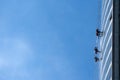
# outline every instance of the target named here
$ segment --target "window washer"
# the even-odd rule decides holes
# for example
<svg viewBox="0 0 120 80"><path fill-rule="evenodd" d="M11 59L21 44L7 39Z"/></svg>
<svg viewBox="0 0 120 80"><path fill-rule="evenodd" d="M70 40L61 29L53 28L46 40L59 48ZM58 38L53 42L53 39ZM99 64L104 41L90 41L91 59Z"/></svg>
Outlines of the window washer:
<svg viewBox="0 0 120 80"><path fill-rule="evenodd" d="M94 58L96 63L97 62L103 59L101 58L99 58L95 56Z"/></svg>
<svg viewBox="0 0 120 80"><path fill-rule="evenodd" d="M94 58L96 63L97 62L99 61L99 58L95 56Z"/></svg>
<svg viewBox="0 0 120 80"><path fill-rule="evenodd" d="M101 37L103 34L104 33L97 28L96 31L96 36Z"/></svg>
<svg viewBox="0 0 120 80"><path fill-rule="evenodd" d="M95 54L102 52L100 51L99 51L97 47L94 48Z"/></svg>

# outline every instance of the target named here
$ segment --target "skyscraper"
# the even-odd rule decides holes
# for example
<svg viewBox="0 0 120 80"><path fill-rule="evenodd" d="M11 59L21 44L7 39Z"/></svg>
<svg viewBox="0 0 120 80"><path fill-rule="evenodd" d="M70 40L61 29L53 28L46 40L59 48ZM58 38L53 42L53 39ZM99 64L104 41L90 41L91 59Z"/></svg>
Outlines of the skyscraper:
<svg viewBox="0 0 120 80"><path fill-rule="evenodd" d="M100 76L101 80L120 80L119 75L120 77L119 70L119 65L120 67L119 60L120 60L119 58L120 50L119 52L120 48L120 17L119 19L120 15L120 0L102 0L102 6L101 21L101 30L103 31L103 35L100 40L100 46L102 58L100 65Z"/></svg>

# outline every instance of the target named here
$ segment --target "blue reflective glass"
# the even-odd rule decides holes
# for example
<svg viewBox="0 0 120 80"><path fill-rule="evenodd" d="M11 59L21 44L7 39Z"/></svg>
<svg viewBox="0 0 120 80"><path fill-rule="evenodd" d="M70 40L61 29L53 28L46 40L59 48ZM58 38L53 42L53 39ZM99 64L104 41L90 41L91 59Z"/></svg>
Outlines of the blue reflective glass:
<svg viewBox="0 0 120 80"><path fill-rule="evenodd" d="M105 54L105 57L108 49L109 51L109 49L112 45L112 39L110 39L109 44L108 41L108 40L110 36L111 31L112 32L112 25L108 31L108 34L106 34L106 38L103 48L102 52L103 51L102 53ZM106 51L105 53L105 49L106 47ZM108 44L108 45L107 47L107 42Z"/></svg>
<svg viewBox="0 0 120 80"><path fill-rule="evenodd" d="M110 11L110 9L112 5L112 0L110 0L110 4L108 5L108 9L104 9L106 10L106 14L104 13L105 18L104 23L104 27L105 25L105 24L108 16L108 18L111 16L109 15L108 15ZM108 19L108 20L109 20L110 19Z"/></svg>
<svg viewBox="0 0 120 80"><path fill-rule="evenodd" d="M112 76L112 67L111 67L106 79L106 80L110 80L110 79Z"/></svg>
<svg viewBox="0 0 120 80"><path fill-rule="evenodd" d="M103 75L104 74L106 73L109 66L112 61L112 52L111 52L106 64L106 67L104 63L104 65L105 67ZM106 60L106 59L105 58L105 60Z"/></svg>
<svg viewBox="0 0 120 80"><path fill-rule="evenodd" d="M108 8L106 9L105 13L103 13L103 17L102 17L103 18L103 22L102 22L103 26L105 26L105 24L107 24L108 21L109 21L109 17L111 16L112 13L112 11L110 12L110 10L112 6L112 1L110 0L110 4L108 5ZM109 12L110 12L110 15ZM109 14L109 15L108 15ZM108 18L108 19L107 19Z"/></svg>
<svg viewBox="0 0 120 80"><path fill-rule="evenodd" d="M108 31L109 32L105 34L106 36L103 48L103 52L105 48L109 38L111 33L112 33L112 23ZM106 31L105 30L105 32L106 32Z"/></svg>
<svg viewBox="0 0 120 80"><path fill-rule="evenodd" d="M108 73L108 74L107 74L107 70L109 69L107 67L106 70L103 75L102 80L104 80L104 78L106 80L109 80L110 80L110 79L112 75L112 67L111 67ZM106 73L107 75L107 76L106 79L105 78L106 75ZM109 66L109 65L108 64L108 66Z"/></svg>
<svg viewBox="0 0 120 80"><path fill-rule="evenodd" d="M103 5L104 9L103 10L103 14L105 14L106 7L108 3L109 0L102 0L104 1Z"/></svg>
<svg viewBox="0 0 120 80"><path fill-rule="evenodd" d="M108 42L108 47L106 48L106 52L103 54L105 54L103 58L103 66L104 64L104 63L108 53L109 53L109 51L112 45L112 39L111 37L109 44Z"/></svg>
<svg viewBox="0 0 120 80"><path fill-rule="evenodd" d="M113 22L110 24L110 21L107 22L106 29L102 31L104 32L103 41L105 40L105 42L104 43L102 43L104 46L103 46L103 51L104 51L104 48L106 44L105 43L107 42L108 38L107 39L105 38L105 36L108 37L112 31L112 24ZM109 31L107 32L108 27L110 26L110 28ZM106 36L107 35L107 36ZM105 40L106 39L106 40Z"/></svg>
<svg viewBox="0 0 120 80"><path fill-rule="evenodd" d="M102 24L104 28L103 29L103 30L105 33L103 37L102 48L102 53L104 54L102 66L102 71L104 67L104 69L103 74L101 75L103 75L102 80L103 80L105 79L105 80L110 80L110 79L112 76L112 66L110 69L108 73L109 74L105 73L107 72L110 65L112 61L112 52L111 50L109 57L108 55L110 50L112 46L112 38L111 36L109 43L108 40L109 39L111 32L112 34L113 21L111 25L110 24L110 20L111 22L110 18L112 14L113 9L110 13L110 10L113 4L112 0L101 0L103 1L103 5L101 6L105 7L101 9L103 9L102 13L103 11L102 16L102 21L103 19ZM109 26L110 26L109 31L108 28ZM106 76L106 79L105 78L105 76ZM105 37L106 35L106 39ZM107 45L108 43L108 47ZM107 58L108 56L108 60ZM106 61L107 59L107 63ZM107 31L108 29L108 32ZM106 75L107 74L107 77Z"/></svg>

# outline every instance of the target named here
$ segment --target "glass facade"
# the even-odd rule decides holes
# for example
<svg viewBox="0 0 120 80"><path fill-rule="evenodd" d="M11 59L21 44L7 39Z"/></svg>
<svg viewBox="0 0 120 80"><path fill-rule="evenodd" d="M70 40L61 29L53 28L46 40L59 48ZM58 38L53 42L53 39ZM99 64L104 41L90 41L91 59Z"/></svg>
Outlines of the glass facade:
<svg viewBox="0 0 120 80"><path fill-rule="evenodd" d="M112 80L112 39L113 33L112 35L113 21L113 17L112 19L113 13L113 1L111 0L102 0L102 10L101 23L101 27L103 28L101 28L104 33L102 38L101 36L100 43L100 47L102 51L102 60L100 64L101 66L100 65L100 70L101 80Z"/></svg>

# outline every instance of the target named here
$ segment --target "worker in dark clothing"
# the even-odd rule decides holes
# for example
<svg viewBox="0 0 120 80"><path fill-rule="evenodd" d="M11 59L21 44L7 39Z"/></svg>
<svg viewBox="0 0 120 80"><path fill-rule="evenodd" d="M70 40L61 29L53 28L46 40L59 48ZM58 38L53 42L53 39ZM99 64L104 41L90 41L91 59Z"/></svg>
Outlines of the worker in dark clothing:
<svg viewBox="0 0 120 80"><path fill-rule="evenodd" d="M97 47L94 48L95 54L102 52L100 51L99 51Z"/></svg>
<svg viewBox="0 0 120 80"><path fill-rule="evenodd" d="M99 58L95 56L94 58L96 63L97 62L99 61Z"/></svg>
<svg viewBox="0 0 120 80"><path fill-rule="evenodd" d="M103 35L103 31L102 33L97 27L96 32L96 36L101 37Z"/></svg>
<svg viewBox="0 0 120 80"><path fill-rule="evenodd" d="M101 58L99 58L95 56L94 58L96 63L97 62L103 59Z"/></svg>

